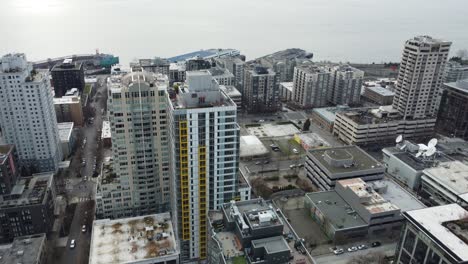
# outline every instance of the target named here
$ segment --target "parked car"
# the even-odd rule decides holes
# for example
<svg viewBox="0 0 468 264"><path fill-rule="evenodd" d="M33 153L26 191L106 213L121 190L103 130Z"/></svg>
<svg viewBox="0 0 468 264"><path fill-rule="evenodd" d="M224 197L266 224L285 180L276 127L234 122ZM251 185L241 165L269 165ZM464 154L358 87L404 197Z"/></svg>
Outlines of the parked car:
<svg viewBox="0 0 468 264"><path fill-rule="evenodd" d="M264 163L265 164L269 164L270 161L269 160L265 160Z"/></svg>
<svg viewBox="0 0 468 264"><path fill-rule="evenodd" d="M300 152L295 148L293 148L292 151L294 154L298 154Z"/></svg>
<svg viewBox="0 0 468 264"><path fill-rule="evenodd" d="M362 250L367 249L367 246L363 244L358 246L358 250Z"/></svg>
<svg viewBox="0 0 468 264"><path fill-rule="evenodd" d="M84 233L86 232L86 225L83 225L81 230L83 234Z"/></svg>
<svg viewBox="0 0 468 264"><path fill-rule="evenodd" d="M376 241L372 243L371 246L372 247L377 247L381 246L381 242L377 241Z"/></svg>
<svg viewBox="0 0 468 264"><path fill-rule="evenodd" d="M347 250L349 251L347 252L354 252L358 250L359 249L355 246L351 247L350 246Z"/></svg>
<svg viewBox="0 0 468 264"><path fill-rule="evenodd" d="M75 239L72 239L70 243L70 248L73 249L75 248Z"/></svg>
<svg viewBox="0 0 468 264"><path fill-rule="evenodd" d="M332 252L336 255L339 255L344 253L344 250L340 248L335 250Z"/></svg>
<svg viewBox="0 0 468 264"><path fill-rule="evenodd" d="M291 170L292 169L293 169L297 166L294 164L292 164L289 166Z"/></svg>
<svg viewBox="0 0 468 264"><path fill-rule="evenodd" d="M255 162L255 165L260 165L261 163L262 162L259 161Z"/></svg>

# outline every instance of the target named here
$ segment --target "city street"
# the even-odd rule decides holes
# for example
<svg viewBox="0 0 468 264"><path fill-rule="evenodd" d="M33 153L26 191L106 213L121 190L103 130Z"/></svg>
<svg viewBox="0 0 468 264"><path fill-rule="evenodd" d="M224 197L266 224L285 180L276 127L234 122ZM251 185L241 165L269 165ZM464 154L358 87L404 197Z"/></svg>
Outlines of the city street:
<svg viewBox="0 0 468 264"><path fill-rule="evenodd" d="M95 171L100 171L100 166L96 160L102 125L103 117L101 110L105 107L105 100L106 86L105 84L106 76L100 76L95 87L97 90L87 103L96 111L92 124L86 120L86 124L81 131L83 138L81 142L77 142L79 149L80 147L83 154L74 156L66 180L66 187L69 204L76 204L76 208L74 213L65 249L59 248L56 249L59 253L55 263L62 264L80 264L88 263L92 223L94 219L95 211L95 202L96 178L92 177ZM75 239L76 244L75 248L70 248L71 239ZM86 231L82 232L82 225L86 225Z"/></svg>
<svg viewBox="0 0 468 264"><path fill-rule="evenodd" d="M375 255L381 254L383 256L393 256L395 253L396 243L391 243L389 244L384 244L380 247L370 248L364 250L360 250L353 252L347 252L345 247L345 253L339 255L335 255L331 253L318 256L314 256L315 261L319 264L325 264L329 263L338 264L344 264L349 263L350 259L356 257L370 255L375 253Z"/></svg>

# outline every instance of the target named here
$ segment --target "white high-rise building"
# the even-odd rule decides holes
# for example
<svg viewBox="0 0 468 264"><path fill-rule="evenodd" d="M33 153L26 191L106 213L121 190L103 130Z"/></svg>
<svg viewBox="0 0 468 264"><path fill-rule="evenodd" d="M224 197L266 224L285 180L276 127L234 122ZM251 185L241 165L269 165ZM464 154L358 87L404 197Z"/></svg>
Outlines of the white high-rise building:
<svg viewBox="0 0 468 264"><path fill-rule="evenodd" d="M25 54L7 54L0 59L0 126L4 135L5 142L16 146L20 166L28 168L33 172L37 172L56 171L59 163L62 159L62 155L53 98L52 89L50 85L48 70L34 70L31 63L27 62Z"/></svg>
<svg viewBox="0 0 468 264"><path fill-rule="evenodd" d="M112 75L108 81L108 108L112 139L112 145L113 159L112 164L105 164L101 177L101 181L98 185L97 204L97 218L117 218L164 212L171 209L171 187L170 154L168 113L167 109L168 105L167 88L169 81L166 75L143 72L132 72L134 73Z"/></svg>
<svg viewBox="0 0 468 264"><path fill-rule="evenodd" d="M354 105L359 104L360 100L362 84L364 75L363 71L348 65L340 65L332 68L332 74L333 78L332 87L332 91L329 95L329 101L336 105Z"/></svg>
<svg viewBox="0 0 468 264"><path fill-rule="evenodd" d="M444 80L444 72L451 44L451 42L435 39L429 36L418 36L406 41L403 52L395 92L393 103L393 107L402 115L404 119L416 119L436 116L441 97L441 86Z"/></svg>
<svg viewBox="0 0 468 264"><path fill-rule="evenodd" d="M331 85L333 81L331 72L328 67L318 66L309 63L307 64L301 65L294 68L293 87L293 101L300 106L304 108L310 108L323 107L327 105L332 89Z"/></svg>
<svg viewBox="0 0 468 264"><path fill-rule="evenodd" d="M235 103L221 90L208 71L193 71L187 73L187 83L180 87L170 106L173 149L173 173L175 182L174 203L177 212L178 232L181 245L181 258L182 262L193 261L201 261L207 259L207 216L208 210L216 209L223 204L238 198L239 130L236 113L237 109Z"/></svg>

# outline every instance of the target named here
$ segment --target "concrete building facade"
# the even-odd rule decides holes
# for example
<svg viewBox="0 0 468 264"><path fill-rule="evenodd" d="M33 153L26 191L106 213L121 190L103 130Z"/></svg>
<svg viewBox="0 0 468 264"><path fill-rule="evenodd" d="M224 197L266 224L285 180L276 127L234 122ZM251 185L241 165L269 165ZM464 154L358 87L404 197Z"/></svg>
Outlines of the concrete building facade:
<svg viewBox="0 0 468 264"><path fill-rule="evenodd" d="M81 97L77 95L71 96L64 96L60 98L53 98L57 122L73 122L76 127L83 127L84 123L83 107L81 101Z"/></svg>
<svg viewBox="0 0 468 264"><path fill-rule="evenodd" d="M38 234L34 235L31 235L16 237L11 244L3 245L0 249L0 264L10 264L14 263L29 264L46 264L48 251L47 240L46 234Z"/></svg>
<svg viewBox="0 0 468 264"><path fill-rule="evenodd" d="M381 105L392 105L395 93L386 88L379 86L376 86L372 87L365 87L364 90L363 97L374 103Z"/></svg>
<svg viewBox="0 0 468 264"><path fill-rule="evenodd" d="M46 70L33 70L31 63L27 62L25 54L9 54L2 57L0 61L0 126L4 135L4 139L7 144L14 144L17 150L19 165L27 167L34 167L38 172L55 171L58 167L58 163L62 160L62 156L51 87L49 80L49 72Z"/></svg>
<svg viewBox="0 0 468 264"><path fill-rule="evenodd" d="M328 67L317 66L312 64L306 64L294 68L293 89L293 101L301 107L304 108L314 108L327 106L332 90L333 79L331 71ZM339 82L337 85L340 86Z"/></svg>
<svg viewBox="0 0 468 264"><path fill-rule="evenodd" d="M104 167L108 171L103 173L97 197L98 218L116 218L168 211L171 207L171 189L169 131L167 90L168 78L164 75L145 72L134 72L130 74L111 76L108 82L109 92L108 100L109 122L110 120L113 159L112 168Z"/></svg>
<svg viewBox="0 0 468 264"><path fill-rule="evenodd" d="M276 74L273 70L260 66L255 66L251 69L245 68L244 78L245 76L244 85L244 90L243 95L245 106L248 112L252 113L267 112L275 112L281 109L281 104L278 84Z"/></svg>
<svg viewBox="0 0 468 264"><path fill-rule="evenodd" d="M13 145L0 145L0 195L6 194L10 193L17 180L17 178L19 175L19 169L17 166L17 160L15 146Z"/></svg>
<svg viewBox="0 0 468 264"><path fill-rule="evenodd" d="M463 65L458 62L454 61L448 61L445 68L445 76L444 83L456 82L460 80L468 79L468 65Z"/></svg>
<svg viewBox="0 0 468 264"><path fill-rule="evenodd" d="M238 198L239 139L240 129L237 123L237 108L234 102L220 90L219 86L208 71L187 72L187 83L179 88L179 93L171 99L170 110L171 137L173 148L173 163L174 191L173 202L177 216L177 226L181 247L181 261L203 261L208 257L207 246L208 237L207 222L208 210L218 208L225 203Z"/></svg>
<svg viewBox="0 0 468 264"><path fill-rule="evenodd" d="M336 105L356 105L360 103L361 91L364 75L363 71L348 65L340 65L332 68L331 73L333 82L331 82L332 90L328 95L329 95L328 101Z"/></svg>
<svg viewBox="0 0 468 264"><path fill-rule="evenodd" d="M444 80L445 65L447 61L450 48L451 42L435 39L429 36L418 36L405 42L398 75L393 104L394 109L396 109L404 119L415 119L433 117L437 115L440 99L441 87Z"/></svg>
<svg viewBox="0 0 468 264"><path fill-rule="evenodd" d="M75 62L71 59L66 59L61 63L57 64L52 68L51 73L53 85L55 93L55 97L62 97L69 90L73 88L77 88L81 93L85 87L84 72L84 65L80 62Z"/></svg>

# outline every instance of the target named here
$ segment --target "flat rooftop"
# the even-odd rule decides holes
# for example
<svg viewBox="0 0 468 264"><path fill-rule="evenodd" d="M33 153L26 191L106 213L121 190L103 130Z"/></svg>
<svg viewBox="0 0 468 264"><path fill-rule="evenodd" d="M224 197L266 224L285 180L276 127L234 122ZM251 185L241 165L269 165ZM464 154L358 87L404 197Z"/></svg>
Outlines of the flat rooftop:
<svg viewBox="0 0 468 264"><path fill-rule="evenodd" d="M380 86L374 86L372 87L368 87L364 88L372 91L382 96L394 96L395 94L394 92L390 91L390 90Z"/></svg>
<svg viewBox="0 0 468 264"><path fill-rule="evenodd" d="M295 136L299 138L302 142L310 148L311 147L329 147L330 145L328 142L319 135L315 133L304 133L300 134L296 134Z"/></svg>
<svg viewBox="0 0 468 264"><path fill-rule="evenodd" d="M361 171L374 170L380 170L384 171L384 167L383 165L360 148L356 146L352 145L353 146L332 147L316 149L312 149L308 151L308 155L312 156L316 160L327 170L332 174L347 173L354 172L352 173L357 173ZM346 166L340 164L342 163L346 163Z"/></svg>
<svg viewBox="0 0 468 264"><path fill-rule="evenodd" d="M437 242L439 246L448 251L452 255L460 261L468 261L468 241L466 238L468 235L468 228L466 219L468 212L459 205L457 204L451 204L406 212L404 214L408 219L421 229L433 240ZM454 223L459 226L457 227L447 228L447 224ZM463 220L456 224L458 220Z"/></svg>
<svg viewBox="0 0 468 264"><path fill-rule="evenodd" d="M459 161L451 161L449 162L444 162L439 164L439 166L425 169L423 173L425 176L430 178L437 183L442 186L458 195L468 193L468 165L465 164Z"/></svg>
<svg viewBox="0 0 468 264"><path fill-rule="evenodd" d="M234 87L235 86L230 86L220 85L219 88L226 94L230 97L241 97L242 95L239 90Z"/></svg>
<svg viewBox="0 0 468 264"><path fill-rule="evenodd" d="M44 203L45 198L48 191L52 187L53 175L52 173L43 173L41 174L36 174L30 177L22 177L13 188L10 194L6 195L0 196L0 208L5 208L23 206L33 205L40 204Z"/></svg>
<svg viewBox="0 0 468 264"><path fill-rule="evenodd" d="M252 247L256 248L260 248L263 247L268 254L271 254L276 252L289 251L290 249L289 245L288 244L285 239L281 236L275 236L273 237L264 238L262 239L252 240Z"/></svg>
<svg viewBox="0 0 468 264"><path fill-rule="evenodd" d="M174 234L170 213L166 213L112 220L108 219L98 220L94 220L92 230L90 256L89 263L94 264L119 263L136 262L146 260L152 260L156 261L159 257L171 257L178 258L179 253Z"/></svg>
<svg viewBox="0 0 468 264"><path fill-rule="evenodd" d="M241 136L240 139L240 157L247 157L254 156L265 155L269 153L269 151L265 146L260 140L258 137L251 135L247 136Z"/></svg>
<svg viewBox="0 0 468 264"><path fill-rule="evenodd" d="M101 137L102 139L107 138L111 138L111 134L110 121L103 121L102 129L101 133Z"/></svg>
<svg viewBox="0 0 468 264"><path fill-rule="evenodd" d="M220 67L213 67L209 69L208 70L214 78L220 77L224 78L228 78L229 77L234 78L234 75L226 69L224 69Z"/></svg>
<svg viewBox="0 0 468 264"><path fill-rule="evenodd" d="M387 178L375 181L365 182L370 186L378 193L387 201L393 204L399 208L402 212L421 209L426 208L426 206L409 192L392 180Z"/></svg>
<svg viewBox="0 0 468 264"><path fill-rule="evenodd" d="M11 244L2 245L0 249L0 264L34 264L39 263L39 258L43 250L45 250L47 240L45 234L37 234L28 236L16 237Z"/></svg>
<svg viewBox="0 0 468 264"><path fill-rule="evenodd" d="M280 86L283 87L291 92L293 92L293 86L294 86L293 82L282 82L281 81Z"/></svg>
<svg viewBox="0 0 468 264"><path fill-rule="evenodd" d="M332 225L337 229L343 229L363 226L367 226L367 224L352 208L341 196L334 191L327 191L323 192L319 192L309 193L305 196L316 205L315 206L321 211L325 217L329 219Z"/></svg>
<svg viewBox="0 0 468 264"><path fill-rule="evenodd" d="M72 122L64 122L62 123L57 123L60 141L63 142L69 141L71 137L73 130L74 123Z"/></svg>
<svg viewBox="0 0 468 264"><path fill-rule="evenodd" d="M334 122L336 117L336 113L340 111L343 111L350 108L347 106L337 106L335 107L315 108L314 107L313 112L317 114L330 123Z"/></svg>
<svg viewBox="0 0 468 264"><path fill-rule="evenodd" d="M64 62L56 64L52 69L51 72L66 71L77 71L81 69L82 67L82 63L80 62L74 62L71 60L69 58L67 62L67 58Z"/></svg>
<svg viewBox="0 0 468 264"><path fill-rule="evenodd" d="M393 155L415 170L417 171L421 171L427 168L433 167L433 163L434 162L415 157L415 153L407 152L400 152L398 153L394 153ZM438 154L433 156L436 161L441 162L445 162L450 161L452 160L448 157L444 155L438 155Z"/></svg>
<svg viewBox="0 0 468 264"><path fill-rule="evenodd" d="M80 102L80 97L76 95L71 95L73 96L64 96L60 98L53 98L54 105L67 104L79 104Z"/></svg>

